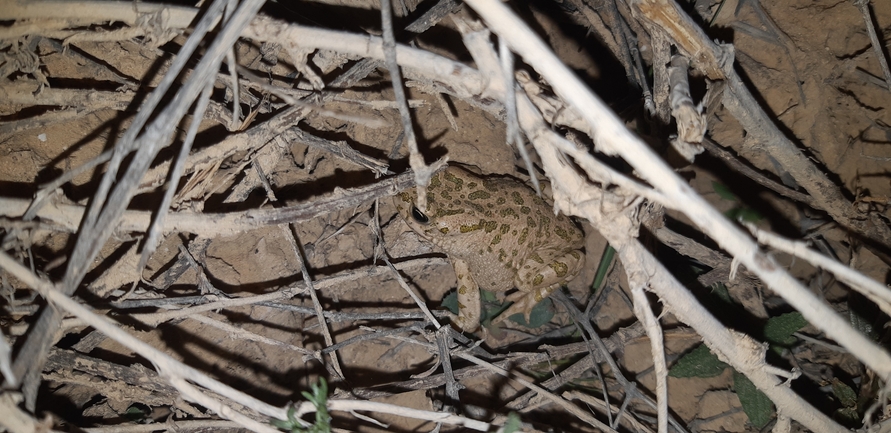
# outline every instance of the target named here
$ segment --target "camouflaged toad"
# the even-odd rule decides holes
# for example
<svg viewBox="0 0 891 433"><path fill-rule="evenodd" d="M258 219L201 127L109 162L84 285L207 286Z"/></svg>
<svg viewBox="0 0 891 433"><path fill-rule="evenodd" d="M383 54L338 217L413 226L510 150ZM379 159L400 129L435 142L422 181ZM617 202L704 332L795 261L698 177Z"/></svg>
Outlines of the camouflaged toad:
<svg viewBox="0 0 891 433"><path fill-rule="evenodd" d="M553 214L552 205L538 197L532 189L515 179L504 177L480 177L458 166L450 166L431 178L427 193L428 208L426 214L415 208L415 189L402 192L394 198L399 214L414 231L443 250L452 261L458 280L457 294L459 307L456 325L467 332L477 330L480 322L480 288L496 292L504 292L516 287L519 292L507 298L516 302L492 322L497 323L518 312L523 312L528 320L531 309L556 289L579 273L584 263L584 234L567 216Z"/></svg>

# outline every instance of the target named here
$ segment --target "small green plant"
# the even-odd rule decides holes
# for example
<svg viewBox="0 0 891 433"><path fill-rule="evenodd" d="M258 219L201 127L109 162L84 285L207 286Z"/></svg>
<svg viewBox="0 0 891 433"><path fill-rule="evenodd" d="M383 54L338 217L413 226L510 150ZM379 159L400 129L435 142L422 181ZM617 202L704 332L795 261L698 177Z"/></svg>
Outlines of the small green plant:
<svg viewBox="0 0 891 433"><path fill-rule="evenodd" d="M328 413L327 408L327 399L328 389L326 380L320 377L318 382L311 385L312 394L306 391L302 392L303 397L314 405L316 409L315 416L315 424L308 426L304 426L306 423L295 416L295 409L293 406L288 409L288 420L280 420L276 419L271 422L277 428L293 433L329 433L331 430L330 424L331 418Z"/></svg>

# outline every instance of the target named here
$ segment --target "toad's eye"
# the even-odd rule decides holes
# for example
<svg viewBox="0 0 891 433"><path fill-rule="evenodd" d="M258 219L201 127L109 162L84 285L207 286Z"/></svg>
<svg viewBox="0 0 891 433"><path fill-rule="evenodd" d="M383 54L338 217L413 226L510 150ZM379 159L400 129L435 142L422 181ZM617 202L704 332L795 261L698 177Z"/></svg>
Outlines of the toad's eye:
<svg viewBox="0 0 891 433"><path fill-rule="evenodd" d="M429 222L429 218L415 206L412 206L412 209L411 214L413 219L417 222L423 224L428 224Z"/></svg>

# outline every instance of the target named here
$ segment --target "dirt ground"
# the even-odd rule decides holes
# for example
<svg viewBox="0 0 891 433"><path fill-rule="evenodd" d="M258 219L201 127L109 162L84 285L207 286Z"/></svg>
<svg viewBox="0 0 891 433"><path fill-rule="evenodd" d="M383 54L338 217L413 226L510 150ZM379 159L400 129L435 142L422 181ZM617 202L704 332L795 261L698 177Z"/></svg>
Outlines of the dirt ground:
<svg viewBox="0 0 891 433"><path fill-rule="evenodd" d="M456 276L445 255L408 228L387 197L287 225L272 225L225 234L165 233L141 273L136 272L144 231L119 229L100 250L75 297L150 345L240 391L278 407L299 400L320 375L329 379L332 398L369 399L422 410L445 410L438 354L415 328L426 326L415 301L376 257L378 224L384 251L429 308L436 310L456 286ZM891 98L859 9L850 2L830 0L735 1L682 3L712 38L734 45L737 72L781 130L862 210L887 216L891 151ZM42 74L51 90L76 89L70 102L26 103L0 97L0 226L5 237L3 251L52 281L62 280L76 238L77 220L67 227L59 220L22 220L23 208L46 183L95 159L125 133L150 89L156 87L188 35L179 35L157 47L141 36L62 42L49 31L2 41L8 65L17 49L32 52L39 58L38 74L5 70L0 95L26 88L32 95ZM753 211L758 226L798 240L817 231L841 261L884 284L889 265L865 245L872 241L850 234L822 213L766 190L707 151L690 164L673 161L665 146L672 127L653 125L644 114L641 91L628 82L624 68L587 25L577 2L565 1L514 2L515 9L571 68L652 147L667 157L693 188L722 212ZM270 120L289 105L257 85L241 85L242 118L232 127L228 68L222 67L212 97L214 111L204 117L192 152L207 151L213 156L182 178L172 209L176 212L220 213L295 206L376 182L376 175L354 159L289 136L254 142L233 152L217 151L224 140ZM152 363L80 321L65 321L44 368L36 400L36 419L50 414L58 429L213 419L216 415L205 406L191 403L155 375ZM504 119L466 101L408 86L419 147L428 163L440 158L527 181L529 175L515 147L506 144ZM389 75L383 66L349 89L337 89L294 127L384 163L394 175L408 170L408 152L402 143L403 131ZM636 322L621 262L600 262L607 242L584 221L577 221L585 232L586 267L563 291L582 310L593 304L593 324L602 338L619 346L611 352L625 376L652 397L655 379L649 341L642 333L619 333ZM775 358L775 364L804 372L793 388L820 411L849 427L862 427L838 414L850 408L830 389L846 387L866 401L853 405L861 417L875 391L869 371L851 355L800 339ZM730 368L712 377L669 377L669 408L674 418L692 432L759 431L741 407ZM554 300L551 322L534 329L511 323L469 336L494 354L551 353L550 348L583 341L572 317ZM378 6L343 0L340 4L271 2L262 12L297 24L380 35ZM320 330L312 299L304 295L160 320L156 315L183 307L170 299L214 300L264 295L302 284L301 255L325 312L369 314L328 319L332 343L345 343L333 353L319 352L332 344ZM738 121L720 105L708 117L708 137L755 170L794 189L795 181L761 148L771 143L752 143ZM854 305L846 285L808 264L777 252L775 260L842 314L868 323L887 344L887 315ZM242 39L234 46L244 80L313 92L304 74L295 71L291 54ZM528 392L524 386L492 373L477 372L462 378L460 413L487 421L515 409L508 403ZM724 324L748 333L793 308L762 285L723 280L746 319ZM43 301L20 280L4 273L2 331L17 352ZM640 237L706 305L718 295L696 279L710 267L660 244L650 232ZM544 431L595 431L554 404L538 402L518 411L529 427ZM453 22L446 18L412 42L418 47L473 65ZM577 373L560 391L575 391L600 398L606 388L617 407L624 389L607 363L600 362L603 381L592 368ZM364 431L431 431L435 423L384 414L368 414L389 428L335 412L335 428ZM53 194L52 205L88 205L105 171L101 165L76 175ZM701 343L700 337L668 312L662 317L669 366ZM543 382L588 354L587 349L516 367L534 382ZM310 55L311 66L327 84L359 59L330 57ZM870 5L879 38L887 42L891 29L891 1L872 1ZM714 249L714 242L694 230L685 216L669 210L667 226ZM131 202L128 211L154 211L165 190L146 186ZM655 432L655 411L637 399L629 409ZM111 36L127 26L97 22L83 29ZM590 290L599 266L609 266L601 291ZM706 92L703 76L692 77L694 101ZM175 157L178 145L161 151L154 166ZM602 411L571 397L573 403L607 421ZM186 136L187 121L173 127L177 144ZM594 14L607 14L608 4L587 2ZM641 58L651 66L653 51L643 44ZM819 330L806 325L800 332L822 340ZM711 302L717 316L732 311ZM455 369L470 367L466 361L452 359ZM101 103L91 90L116 100ZM372 334L396 329L404 331L370 338ZM5 20L3 30L24 25ZM405 4L411 18L419 4ZM407 22L397 6L397 24ZM383 313L410 314L397 320Z"/></svg>

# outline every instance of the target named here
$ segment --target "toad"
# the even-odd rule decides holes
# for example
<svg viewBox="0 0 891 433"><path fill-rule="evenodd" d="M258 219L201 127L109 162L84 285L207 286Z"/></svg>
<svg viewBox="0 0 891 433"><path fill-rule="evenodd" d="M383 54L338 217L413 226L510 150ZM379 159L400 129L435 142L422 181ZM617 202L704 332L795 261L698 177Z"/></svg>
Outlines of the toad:
<svg viewBox="0 0 891 433"><path fill-rule="evenodd" d="M453 164L433 176L427 190L428 207L425 214L415 207L416 192L413 188L399 194L393 198L399 214L414 231L446 253L454 268L458 282L457 295L459 310L455 323L462 330L473 333L480 325L480 288L495 292L505 292L515 287L520 291L506 298L515 303L492 322L497 323L514 314L523 312L528 322L531 309L563 284L575 277L584 266L584 234L567 216L554 214L552 204L537 196L534 190L516 179L505 177L482 177Z"/></svg>

